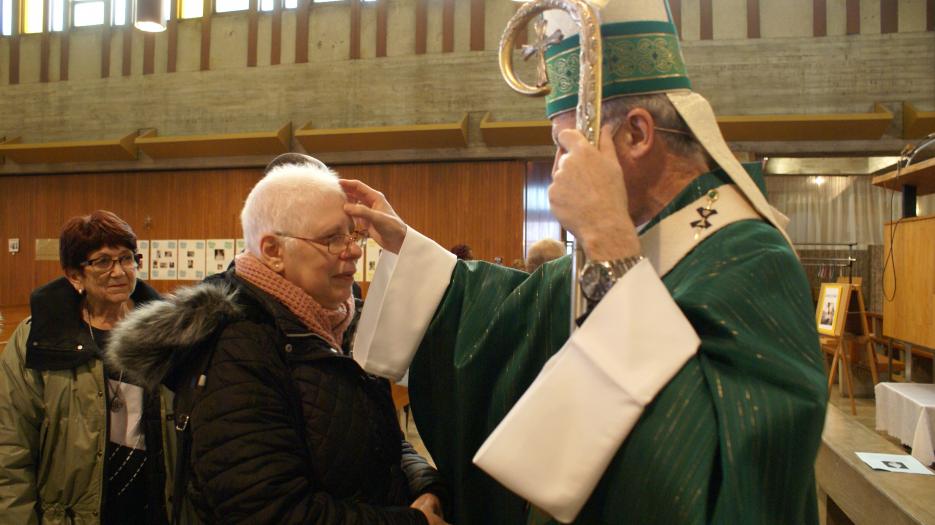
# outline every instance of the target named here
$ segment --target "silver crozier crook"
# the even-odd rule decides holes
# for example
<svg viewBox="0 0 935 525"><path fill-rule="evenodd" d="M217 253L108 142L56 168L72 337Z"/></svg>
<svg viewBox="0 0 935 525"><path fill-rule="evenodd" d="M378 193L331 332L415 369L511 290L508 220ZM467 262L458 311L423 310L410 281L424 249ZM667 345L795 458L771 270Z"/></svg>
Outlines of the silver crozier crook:
<svg viewBox="0 0 935 525"><path fill-rule="evenodd" d="M522 5L510 20L501 38L499 49L499 62L502 75L509 86L521 94L532 96L544 96L551 91L540 70L540 83L536 86L528 85L517 78L513 68L513 50L516 37L534 17L547 10L562 10L568 13L579 28L580 48L580 70L578 100L576 111L576 127L595 147L599 142L601 97L602 47L600 31L600 23L592 6L586 0L535 0ZM571 312L570 329L572 333L576 327L575 321L585 312L586 304L579 287L578 276L585 262L585 255L576 241L573 252L571 287ZM537 45L540 55L543 51L541 42Z"/></svg>

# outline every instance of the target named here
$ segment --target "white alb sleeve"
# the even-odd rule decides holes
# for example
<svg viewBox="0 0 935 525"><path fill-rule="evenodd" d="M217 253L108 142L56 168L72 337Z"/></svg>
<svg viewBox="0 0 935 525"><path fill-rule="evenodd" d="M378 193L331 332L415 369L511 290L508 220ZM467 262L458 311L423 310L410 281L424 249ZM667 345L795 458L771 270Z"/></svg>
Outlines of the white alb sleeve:
<svg viewBox="0 0 935 525"><path fill-rule="evenodd" d="M531 385L476 453L473 462L506 487L562 522L571 522L584 505L615 454L641 416L646 406L696 352L700 340L647 259L633 268L616 283L580 328L575 331L560 351L549 360Z"/></svg>
<svg viewBox="0 0 935 525"><path fill-rule="evenodd" d="M354 358L366 371L397 381L403 377L447 288L457 260L454 255L409 226L399 255L384 250L380 258L364 304L354 343Z"/></svg>

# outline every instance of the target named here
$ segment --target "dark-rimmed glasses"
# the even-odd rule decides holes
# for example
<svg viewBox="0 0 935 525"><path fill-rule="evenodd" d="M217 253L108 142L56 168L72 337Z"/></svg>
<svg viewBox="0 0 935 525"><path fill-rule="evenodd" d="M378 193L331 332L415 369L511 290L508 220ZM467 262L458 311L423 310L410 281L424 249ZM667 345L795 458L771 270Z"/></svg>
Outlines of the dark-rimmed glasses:
<svg viewBox="0 0 935 525"><path fill-rule="evenodd" d="M143 254L125 254L118 257L102 256L79 263L81 267L88 267L99 273L105 273L110 272L113 268L115 263L119 262L122 268L126 271L139 269L142 262Z"/></svg>
<svg viewBox="0 0 935 525"><path fill-rule="evenodd" d="M325 238L314 239L294 235L283 232L276 232L276 235L310 242L327 247L329 253L339 255L347 251L352 243L363 249L368 237L368 233L362 230L358 230L347 234L338 234Z"/></svg>

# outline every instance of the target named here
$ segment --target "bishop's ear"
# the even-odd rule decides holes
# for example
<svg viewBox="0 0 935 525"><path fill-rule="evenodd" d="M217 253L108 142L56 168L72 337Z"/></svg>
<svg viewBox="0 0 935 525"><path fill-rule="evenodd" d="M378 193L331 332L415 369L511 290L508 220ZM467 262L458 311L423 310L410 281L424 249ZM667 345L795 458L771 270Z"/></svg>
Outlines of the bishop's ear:
<svg viewBox="0 0 935 525"><path fill-rule="evenodd" d="M627 114L626 121L631 147L635 156L640 156L648 152L652 149L654 141L654 120L651 114L644 108L636 107Z"/></svg>

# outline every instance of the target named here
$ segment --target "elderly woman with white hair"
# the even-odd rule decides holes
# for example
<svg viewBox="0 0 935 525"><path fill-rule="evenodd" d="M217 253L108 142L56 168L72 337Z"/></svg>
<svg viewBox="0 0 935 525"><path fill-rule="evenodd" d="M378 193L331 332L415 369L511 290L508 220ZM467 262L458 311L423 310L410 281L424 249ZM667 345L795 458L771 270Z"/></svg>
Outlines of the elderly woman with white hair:
<svg viewBox="0 0 935 525"><path fill-rule="evenodd" d="M403 438L386 381L366 374L341 348L343 335L355 312L351 289L365 237L354 229L354 222L342 209L347 199L334 173L312 157L288 153L273 162L247 198L241 215L246 247L227 272L134 312L114 331L107 358L152 390L162 383L177 392L176 414L182 472L177 479L176 495L189 497L203 520L212 523L339 524L442 524L442 501L447 491L438 474Z"/></svg>

